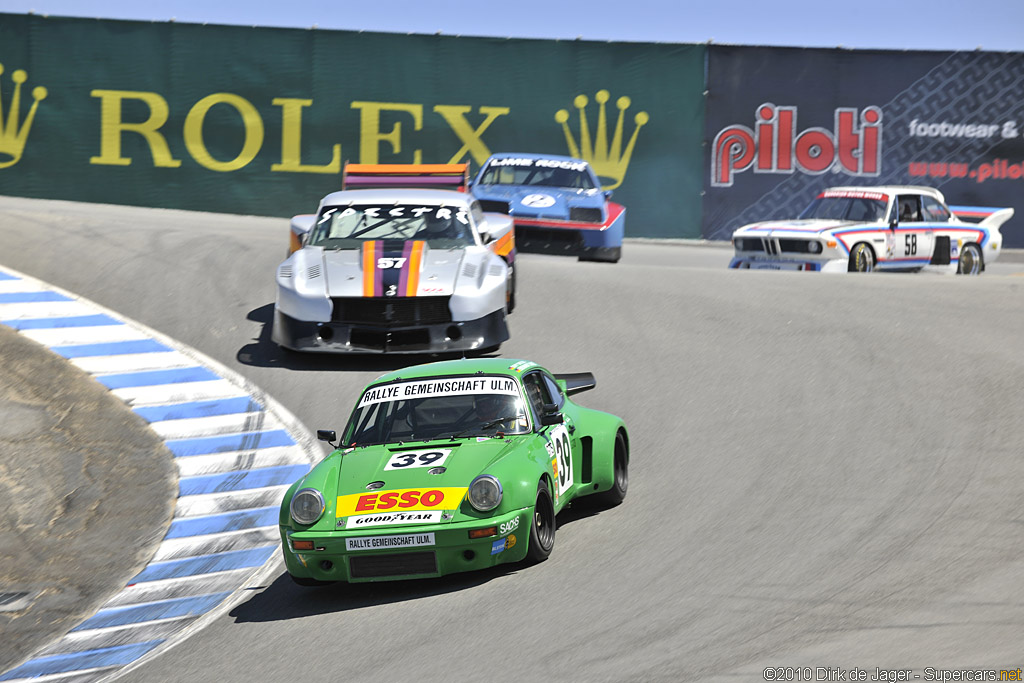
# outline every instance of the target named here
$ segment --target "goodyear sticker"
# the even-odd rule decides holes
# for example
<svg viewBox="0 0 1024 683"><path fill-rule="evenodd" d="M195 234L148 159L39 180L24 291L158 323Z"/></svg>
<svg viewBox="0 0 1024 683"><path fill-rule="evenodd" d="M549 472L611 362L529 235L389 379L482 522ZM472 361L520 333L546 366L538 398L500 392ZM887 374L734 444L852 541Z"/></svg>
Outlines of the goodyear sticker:
<svg viewBox="0 0 1024 683"><path fill-rule="evenodd" d="M346 518L338 519L337 528L356 528L372 526L413 524L437 523L441 521L442 511L415 511L413 512L394 512L353 516Z"/></svg>

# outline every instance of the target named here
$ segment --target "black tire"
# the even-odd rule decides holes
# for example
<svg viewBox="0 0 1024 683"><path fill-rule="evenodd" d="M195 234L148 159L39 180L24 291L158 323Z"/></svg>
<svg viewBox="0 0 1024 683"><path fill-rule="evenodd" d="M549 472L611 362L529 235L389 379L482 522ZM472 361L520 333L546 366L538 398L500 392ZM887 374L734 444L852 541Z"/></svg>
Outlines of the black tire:
<svg viewBox="0 0 1024 683"><path fill-rule="evenodd" d="M511 282L510 285L510 289L507 300L507 305L506 309L508 314L511 314L515 308L516 302L516 277L514 265L510 264L509 268L511 272L510 277Z"/></svg>
<svg viewBox="0 0 1024 683"><path fill-rule="evenodd" d="M315 587L331 585L334 582L318 580L316 579L304 577L299 577L289 574L289 576L293 582L300 586L307 587Z"/></svg>
<svg viewBox="0 0 1024 683"><path fill-rule="evenodd" d="M546 480L542 479L539 483L533 513L533 521L529 537L527 559L533 563L538 563L547 559L554 547L556 527L555 513L550 490Z"/></svg>
<svg viewBox="0 0 1024 683"><path fill-rule="evenodd" d="M979 275L984 269L983 253L978 245L974 243L970 243L964 245L961 251L957 271L958 274L974 275Z"/></svg>
<svg viewBox="0 0 1024 683"><path fill-rule="evenodd" d="M872 272L875 267L875 254L869 245L863 242L855 245L850 253L848 269L849 272Z"/></svg>
<svg viewBox="0 0 1024 683"><path fill-rule="evenodd" d="M578 260L582 262L596 262L617 263L621 257L621 247L603 247L590 250L578 256Z"/></svg>
<svg viewBox="0 0 1024 683"><path fill-rule="evenodd" d="M616 434L615 449L613 459L613 485L609 490L593 495L594 501L605 506L610 507L620 504L625 498L628 488L628 448L623 434L620 432Z"/></svg>

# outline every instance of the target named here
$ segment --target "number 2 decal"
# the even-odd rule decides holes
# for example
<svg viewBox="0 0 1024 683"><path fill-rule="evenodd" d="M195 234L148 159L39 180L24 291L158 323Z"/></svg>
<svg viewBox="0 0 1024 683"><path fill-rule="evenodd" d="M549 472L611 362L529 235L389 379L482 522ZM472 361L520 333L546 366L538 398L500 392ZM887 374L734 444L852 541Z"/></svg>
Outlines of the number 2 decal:
<svg viewBox="0 0 1024 683"><path fill-rule="evenodd" d="M452 449L435 449L437 450L405 451L393 454L383 469L388 470L402 469L414 467L438 466L444 463L447 457L450 453Z"/></svg>
<svg viewBox="0 0 1024 683"><path fill-rule="evenodd" d="M571 448L567 428L563 425L559 425L550 432L549 439L554 451L553 455L557 462L558 490L559 495L563 494L573 485L573 468Z"/></svg>

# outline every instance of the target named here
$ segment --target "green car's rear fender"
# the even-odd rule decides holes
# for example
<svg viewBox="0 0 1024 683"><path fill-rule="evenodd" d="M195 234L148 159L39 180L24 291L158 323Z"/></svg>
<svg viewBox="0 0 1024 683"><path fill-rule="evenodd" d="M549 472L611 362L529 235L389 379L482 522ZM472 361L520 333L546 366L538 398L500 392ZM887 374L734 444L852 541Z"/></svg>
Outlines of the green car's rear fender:
<svg viewBox="0 0 1024 683"><path fill-rule="evenodd" d="M614 460L617 434L621 433L625 442L627 462L629 457L629 437L623 420L614 415L590 409L581 409L577 421L577 428L585 431L581 440L590 438L591 482L579 494L588 495L610 490L614 483ZM584 445L584 458L588 449Z"/></svg>

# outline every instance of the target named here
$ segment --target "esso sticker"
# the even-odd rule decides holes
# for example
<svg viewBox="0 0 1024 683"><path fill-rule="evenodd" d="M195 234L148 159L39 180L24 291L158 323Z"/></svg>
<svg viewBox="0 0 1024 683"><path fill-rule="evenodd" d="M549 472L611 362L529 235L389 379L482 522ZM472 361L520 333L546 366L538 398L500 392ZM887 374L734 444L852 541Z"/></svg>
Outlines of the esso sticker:
<svg viewBox="0 0 1024 683"><path fill-rule="evenodd" d="M451 452L451 449L429 449L427 450L405 451L393 454L385 465L384 470L393 470L442 465Z"/></svg>
<svg viewBox="0 0 1024 683"><path fill-rule="evenodd" d="M555 199L553 196L545 194L529 194L521 200L521 204L533 208L544 208L549 207L555 204Z"/></svg>
<svg viewBox="0 0 1024 683"><path fill-rule="evenodd" d="M450 510L458 508L467 490L465 487L445 487L428 489L402 489L368 493L351 494L337 497L337 517L346 517L359 514L395 511L432 510Z"/></svg>

